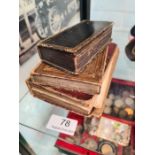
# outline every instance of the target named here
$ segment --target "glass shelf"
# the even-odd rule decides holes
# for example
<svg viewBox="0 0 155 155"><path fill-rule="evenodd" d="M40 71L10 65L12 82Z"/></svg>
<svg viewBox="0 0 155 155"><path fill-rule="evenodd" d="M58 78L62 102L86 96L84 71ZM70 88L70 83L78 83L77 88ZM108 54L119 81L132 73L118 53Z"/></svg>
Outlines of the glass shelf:
<svg viewBox="0 0 155 155"><path fill-rule="evenodd" d="M37 155L46 155L44 154L49 155L53 154L56 155L61 155L57 148L54 147L55 143L57 139L56 137L50 136L46 134L31 128L26 126L20 125L19 126L20 132L24 137L27 142L33 151Z"/></svg>
<svg viewBox="0 0 155 155"><path fill-rule="evenodd" d="M87 131L86 126L86 122L85 124L86 117L80 116L76 114L72 113L67 110L64 109L45 102L34 97L29 93L27 93L20 103L19 113L20 115L20 132L24 134L28 140L31 145L32 142L32 146L37 153L39 150L39 146L41 146L40 149L44 149L46 150L42 151L36 154L42 155L42 153L41 152L46 152L48 148L50 152L52 147L54 151L56 150L59 152L55 147L55 146L62 150L68 151L73 153L80 154L87 154L87 153L96 155L101 154L100 145L108 141L104 139L93 135L92 135L90 131ZM70 118L78 121L78 125L75 132L74 136L71 136L51 130L46 128L46 126L50 118L53 114L64 117L68 117ZM126 149L132 150L134 155L133 147L134 147L134 123L133 119L132 121L121 119L117 117L107 115L103 114L102 117L110 118L113 120L120 121L118 122L124 123L132 127L131 132L130 143L129 147L122 147L121 145L111 142L109 143L112 144L115 149L117 153L117 155L123 155L123 151ZM113 79L112 82L115 85L111 85L114 94L117 95L121 93L123 92L121 91L128 90L133 96L134 94L134 82L115 79ZM97 120L100 121L101 117ZM40 140L37 139L40 137ZM78 135L80 132L80 136Z"/></svg>
<svg viewBox="0 0 155 155"><path fill-rule="evenodd" d="M66 117L68 113L68 111L62 108L54 106L55 105L49 104L47 103L34 97L29 93L27 93L27 94L20 103L19 111L19 115L20 121L19 119L20 125L34 129L37 131L44 133L48 135L55 136L55 137L58 136L58 133L50 130L46 128L46 124L48 123L49 119L52 114L57 114L57 115Z"/></svg>
<svg viewBox="0 0 155 155"><path fill-rule="evenodd" d="M20 102L19 107L19 129L21 133L29 144L37 155L49 155L47 154L61 155L61 154L54 146L59 134L58 132L53 131L46 128L46 124L47 124L49 119L52 114L57 114L61 116L67 116L68 112L67 110L60 108L57 107L52 105L33 97L30 93L27 93L24 97Z"/></svg>

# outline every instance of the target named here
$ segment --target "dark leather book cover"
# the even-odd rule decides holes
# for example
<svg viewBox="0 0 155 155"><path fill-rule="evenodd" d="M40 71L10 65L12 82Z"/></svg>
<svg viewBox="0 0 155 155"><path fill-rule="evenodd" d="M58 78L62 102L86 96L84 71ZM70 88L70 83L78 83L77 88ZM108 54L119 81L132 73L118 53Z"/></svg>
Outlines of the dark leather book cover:
<svg viewBox="0 0 155 155"><path fill-rule="evenodd" d="M67 73L60 70L47 64L43 63L42 63L32 72L31 77L32 81L35 82L40 83L40 85L45 85L52 86L57 88L82 92L89 94L96 94L100 93L102 76L103 76L105 69L105 68L107 61L108 45L102 52L97 54L97 56L93 59L91 63L89 63L81 73L77 75Z"/></svg>
<svg viewBox="0 0 155 155"><path fill-rule="evenodd" d="M62 70L68 71L69 72L73 74L79 74L89 62L93 61L92 60L98 52L104 48L107 43L111 40L112 26L112 22L104 21L94 21L84 20L78 24L61 32L42 41L38 44L38 51L41 59L45 62Z"/></svg>
<svg viewBox="0 0 155 155"><path fill-rule="evenodd" d="M99 94L91 95L81 92L72 91L68 91L64 89L60 89L48 86L43 86L37 83L33 82L32 82L31 78L27 80L27 84L30 91L34 96L49 103L65 108L81 115L86 116L94 116L98 117L101 116L102 113L104 108L104 101L107 95L112 77L112 74L114 70L117 60L119 52L119 51L116 45L115 45L111 48L112 47L108 48L112 51L108 51L108 62L106 66L106 69L101 81L102 85L101 86L101 90Z"/></svg>

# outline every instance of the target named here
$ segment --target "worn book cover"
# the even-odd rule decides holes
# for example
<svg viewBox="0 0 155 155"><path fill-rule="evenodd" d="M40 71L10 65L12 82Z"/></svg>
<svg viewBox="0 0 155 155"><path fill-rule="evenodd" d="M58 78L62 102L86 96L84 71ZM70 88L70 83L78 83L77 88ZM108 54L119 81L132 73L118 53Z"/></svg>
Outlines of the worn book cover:
<svg viewBox="0 0 155 155"><path fill-rule="evenodd" d="M31 93L36 97L43 100L61 107L65 108L81 115L88 116L93 116L100 117L103 112L104 104L104 100L106 97L109 87L114 69L118 56L118 49L115 45L115 48L111 51L108 52L108 60L109 60L106 67L105 73L101 81L102 85L101 86L101 90L99 94L91 95L81 92L72 91L68 91L64 89L57 88L49 86L43 86L39 84L32 81L31 78L27 80L27 84Z"/></svg>
<svg viewBox="0 0 155 155"><path fill-rule="evenodd" d="M109 45L108 54L108 58L107 56L108 62L106 66L106 69L102 79L102 84L101 88L104 88L102 89L101 89L100 94L103 94L99 96L98 97L95 102L94 105L95 108L93 110L91 114L93 116L97 117L101 116L104 110L105 106L105 101L106 97L107 97L111 82L113 73L115 68L116 64L119 54L119 50L116 44L112 43Z"/></svg>
<svg viewBox="0 0 155 155"><path fill-rule="evenodd" d="M90 63L97 53L101 51L110 40L111 40L112 28L113 23L112 22L104 21L94 21L84 20L78 24L61 32L42 41L38 44L38 51L41 59L45 62L49 64L62 70L64 70L69 72L73 74L79 74L84 68L88 63Z"/></svg>

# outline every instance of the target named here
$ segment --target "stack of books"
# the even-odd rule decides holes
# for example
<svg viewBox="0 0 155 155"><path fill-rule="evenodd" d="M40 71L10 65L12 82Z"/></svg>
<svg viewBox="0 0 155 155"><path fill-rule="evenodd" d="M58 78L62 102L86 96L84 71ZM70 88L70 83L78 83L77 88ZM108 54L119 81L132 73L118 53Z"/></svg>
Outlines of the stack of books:
<svg viewBox="0 0 155 155"><path fill-rule="evenodd" d="M26 82L29 89L32 94L36 97L49 103L62 107L79 114L85 116L94 116L98 117L102 115L105 106L104 101L107 95L111 81L113 72L118 58L119 52L117 45L111 42L112 26L112 22L102 21L91 21L85 20L76 25L57 34L44 40L39 43L38 48L39 54L42 61L32 72L29 78Z"/></svg>

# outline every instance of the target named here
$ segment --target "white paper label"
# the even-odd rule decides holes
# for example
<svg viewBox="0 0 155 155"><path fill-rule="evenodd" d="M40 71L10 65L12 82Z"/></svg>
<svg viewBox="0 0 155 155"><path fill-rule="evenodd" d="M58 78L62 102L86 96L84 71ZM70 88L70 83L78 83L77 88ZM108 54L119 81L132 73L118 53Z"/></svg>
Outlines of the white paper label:
<svg viewBox="0 0 155 155"><path fill-rule="evenodd" d="M70 135L74 135L75 129L76 131L77 123L78 123L77 120L75 120L63 117L53 114L50 118L50 119L46 127L49 129L53 130L66 134Z"/></svg>

